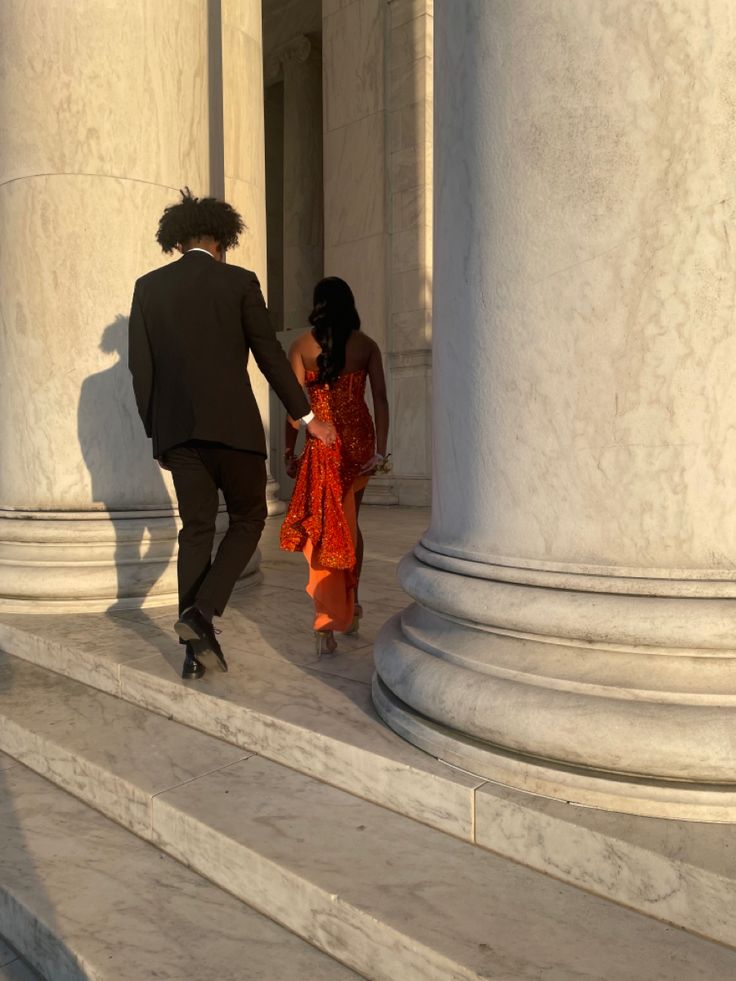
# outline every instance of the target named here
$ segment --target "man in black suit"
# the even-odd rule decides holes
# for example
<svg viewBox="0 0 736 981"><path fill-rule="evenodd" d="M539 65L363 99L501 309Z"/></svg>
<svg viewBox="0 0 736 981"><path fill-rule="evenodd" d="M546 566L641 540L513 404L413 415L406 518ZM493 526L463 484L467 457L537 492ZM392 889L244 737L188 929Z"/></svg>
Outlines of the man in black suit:
<svg viewBox="0 0 736 981"><path fill-rule="evenodd" d="M291 417L302 421L310 435L331 444L335 438L334 426L316 420L271 326L257 277L247 269L223 263L226 250L236 245L244 224L231 205L211 198L197 199L185 188L180 202L165 209L155 237L165 253L182 252L180 260L150 272L136 281L129 323L129 362L138 409L158 462L172 473L182 522L178 559L179 617L174 629L187 645L182 677L201 677L205 671L196 654L207 648L215 653L223 670L228 668L213 627L213 615L221 616L236 581L256 549L266 518L266 449L264 429L246 369L249 351ZM220 489L223 493L229 517L229 528L211 561Z"/></svg>

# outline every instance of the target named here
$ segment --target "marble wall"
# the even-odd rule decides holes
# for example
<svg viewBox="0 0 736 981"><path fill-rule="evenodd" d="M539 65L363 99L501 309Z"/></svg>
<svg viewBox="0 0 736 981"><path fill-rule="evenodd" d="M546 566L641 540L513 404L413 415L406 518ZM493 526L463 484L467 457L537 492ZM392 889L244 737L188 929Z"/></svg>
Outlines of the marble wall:
<svg viewBox="0 0 736 981"><path fill-rule="evenodd" d="M324 217L323 274L343 276L352 286L365 331L377 340L384 355L392 415L389 445L394 465L393 475L372 480L365 500L374 503L428 504L430 492L432 113L432 0L323 0L321 25L314 26L314 0L297 6L290 0L264 0L264 54L267 72L284 79L285 138L292 141L318 113L307 106L308 81L303 77L298 92L299 114L289 110L288 78L273 67L300 39L292 33L298 26L312 45L322 46L322 146L311 149L302 134L297 181L293 159L284 144L284 241L272 229L270 243L273 267L280 281L280 259L283 255L283 308L298 310L296 299L312 292L307 283L318 263L294 265L291 239L298 240L299 259L304 260L305 243L315 241L313 206L320 203L317 192L307 192L306 170L323 171ZM286 329L281 342L290 344L289 329L303 329L306 307L282 320L281 296L272 299L276 321ZM281 457L282 439L277 430L270 441L275 456ZM274 120L279 116L275 90L267 98ZM280 431L282 412L272 399L272 418ZM279 167L278 149L272 139L272 168ZM281 474L282 494L288 496L290 481ZM274 209L278 204L276 190L270 195ZM275 170L268 179L272 185L278 179Z"/></svg>
<svg viewBox="0 0 736 981"><path fill-rule="evenodd" d="M196 193L225 193L243 213L249 226L234 260L265 276L265 220L263 156L261 21L259 0L129 2L125 6L84 0L64 5L10 0L0 7L0 218L5 232L0 247L0 525L0 604L5 608L69 608L81 602L89 609L170 601L175 592L176 514L170 476L156 465L136 411L127 364L127 317L135 278L166 261L154 239L158 217L185 184ZM254 373L262 407L268 412L266 384Z"/></svg>
<svg viewBox="0 0 736 981"><path fill-rule="evenodd" d="M0 338L0 442L4 460L0 472L0 502L4 508L85 508L95 503L113 507L168 503L169 497L140 426L126 375L124 325L136 276L164 261L153 237L159 214L181 185L208 186L206 4L201 0L152 4L139 0L122 9L85 0L70 5L9 0L0 7L0 62L2 69L0 164L0 268L2 319ZM110 57L111 38L115 38L115 58Z"/></svg>
<svg viewBox="0 0 736 981"><path fill-rule="evenodd" d="M433 61L433 0L391 0L388 13L386 98L388 111L387 144L387 230L389 238L387 337L386 347L390 381L393 428L392 447L395 469L392 481L401 504L425 505L430 502L431 436L432 245Z"/></svg>
<svg viewBox="0 0 736 981"><path fill-rule="evenodd" d="M228 253L228 261L255 271L261 283L264 295L268 295L267 269L264 93L261 0L222 0L222 70L224 161L224 196L243 216L246 227L237 248ZM268 443L270 413L269 408L269 385L252 357L248 368L252 386L263 418ZM273 514L282 511L277 482L269 471L268 496L269 513Z"/></svg>
<svg viewBox="0 0 736 981"><path fill-rule="evenodd" d="M325 275L339 275L351 285L362 322L362 329L377 341L385 357L387 339L388 287L388 250L386 208L387 175L386 164L385 34L387 10L385 0L323 0L325 257ZM366 491L366 503L397 503L393 481L384 477L373 477ZM394 437L390 433L389 450Z"/></svg>
<svg viewBox="0 0 736 981"><path fill-rule="evenodd" d="M96 595L104 605L129 589L140 598L150 591L171 592L176 528L168 479L155 464L136 411L128 374L126 321L135 277L163 261L153 236L160 213L182 186L208 187L207 4L202 0L133 1L124 6L82 0L69 5L9 0L0 7L0 221L4 230L0 247L0 521L3 525L0 602L25 601L44 593L66 602L76 595Z"/></svg>

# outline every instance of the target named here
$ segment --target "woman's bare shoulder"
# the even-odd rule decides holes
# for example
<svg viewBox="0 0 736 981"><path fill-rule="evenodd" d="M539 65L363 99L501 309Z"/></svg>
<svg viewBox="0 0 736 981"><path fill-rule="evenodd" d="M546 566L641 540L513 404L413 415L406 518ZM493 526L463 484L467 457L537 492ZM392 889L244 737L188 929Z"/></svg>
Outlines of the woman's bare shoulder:
<svg viewBox="0 0 736 981"><path fill-rule="evenodd" d="M307 330L298 335L292 342L289 348L289 353L305 353L311 350L311 349L316 343L313 338L310 330Z"/></svg>
<svg viewBox="0 0 736 981"><path fill-rule="evenodd" d="M354 345L354 349L368 356L372 354L374 350L378 350L378 345L376 341L362 330L354 332L350 339Z"/></svg>
<svg viewBox="0 0 736 981"><path fill-rule="evenodd" d="M367 367L375 347L375 342L361 331L354 331L348 339L346 350L346 370L359 370Z"/></svg>

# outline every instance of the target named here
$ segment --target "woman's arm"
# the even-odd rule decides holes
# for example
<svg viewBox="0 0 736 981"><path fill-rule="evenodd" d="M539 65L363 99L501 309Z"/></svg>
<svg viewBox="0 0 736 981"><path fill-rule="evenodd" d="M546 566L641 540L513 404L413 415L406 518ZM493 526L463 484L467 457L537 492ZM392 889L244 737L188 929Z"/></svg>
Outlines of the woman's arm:
<svg viewBox="0 0 736 981"><path fill-rule="evenodd" d="M368 374L370 382L373 402L376 432L376 450L382 457L386 456L389 425L389 408L381 353L378 345L374 343L368 364Z"/></svg>
<svg viewBox="0 0 736 981"><path fill-rule="evenodd" d="M300 350L299 338L292 343L288 353L288 356L291 367L300 385L304 388L305 376L305 372ZM285 426L285 456L287 460L293 456L299 429L299 422L287 414Z"/></svg>

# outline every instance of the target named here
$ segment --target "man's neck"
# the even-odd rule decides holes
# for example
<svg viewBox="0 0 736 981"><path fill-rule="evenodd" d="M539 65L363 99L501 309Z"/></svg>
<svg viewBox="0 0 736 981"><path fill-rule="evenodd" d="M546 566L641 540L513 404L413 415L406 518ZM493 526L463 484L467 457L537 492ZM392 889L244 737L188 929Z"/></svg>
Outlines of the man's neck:
<svg viewBox="0 0 736 981"><path fill-rule="evenodd" d="M183 254L192 251L202 251L207 253L218 262L224 258L224 253L219 244L214 238L207 236L190 239L185 243L180 244L179 249Z"/></svg>

